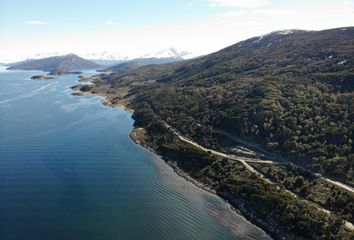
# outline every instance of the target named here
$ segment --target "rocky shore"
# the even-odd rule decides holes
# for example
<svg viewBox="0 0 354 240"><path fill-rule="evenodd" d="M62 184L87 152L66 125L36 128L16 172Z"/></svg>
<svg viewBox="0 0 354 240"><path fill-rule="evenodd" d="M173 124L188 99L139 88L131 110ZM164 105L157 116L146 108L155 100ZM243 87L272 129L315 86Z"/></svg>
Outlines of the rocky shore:
<svg viewBox="0 0 354 240"><path fill-rule="evenodd" d="M186 172L179 167L177 162L173 159L165 155L161 156L165 163L171 167L175 173L189 182L202 189L212 194L216 195L220 197L228 204L230 204L230 208L236 213L244 217L253 224L259 227L275 239L279 240L290 239L298 239L293 236L287 235L283 233L279 233L274 231L274 227L268 225L263 221L254 216L255 215L248 211L243 207L244 202L236 199L232 196L226 192L218 192L210 185L208 185L197 180L191 176ZM160 154L150 146L149 137L147 132L144 128L138 127L134 127L130 133L130 137L134 142L142 147L147 150L156 154Z"/></svg>
<svg viewBox="0 0 354 240"><path fill-rule="evenodd" d="M215 190L214 190L208 186L194 179L181 169L178 166L175 161L171 160L170 159L169 161L167 157L162 158L165 162L167 164L174 169L174 170L177 174L185 179L190 182L208 192L213 194L217 194ZM146 134L147 134L145 129L143 128L133 128L130 134L130 137L134 142L142 147L147 150L156 154L157 154L155 150L150 147L149 146ZM241 213L238 210L237 213Z"/></svg>

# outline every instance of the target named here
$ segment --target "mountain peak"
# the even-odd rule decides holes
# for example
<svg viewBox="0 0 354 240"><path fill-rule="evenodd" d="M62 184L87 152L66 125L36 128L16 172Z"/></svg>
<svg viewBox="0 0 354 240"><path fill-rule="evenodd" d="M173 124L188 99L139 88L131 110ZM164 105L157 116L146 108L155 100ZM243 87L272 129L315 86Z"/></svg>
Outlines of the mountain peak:
<svg viewBox="0 0 354 240"><path fill-rule="evenodd" d="M81 58L79 56L73 53L69 53L69 54L64 55L61 57L74 57Z"/></svg>
<svg viewBox="0 0 354 240"><path fill-rule="evenodd" d="M158 51L153 52L142 56L142 58L167 58L182 59L180 60L184 59L184 57L190 54L189 52L185 51L179 51L174 48L175 47L172 47Z"/></svg>

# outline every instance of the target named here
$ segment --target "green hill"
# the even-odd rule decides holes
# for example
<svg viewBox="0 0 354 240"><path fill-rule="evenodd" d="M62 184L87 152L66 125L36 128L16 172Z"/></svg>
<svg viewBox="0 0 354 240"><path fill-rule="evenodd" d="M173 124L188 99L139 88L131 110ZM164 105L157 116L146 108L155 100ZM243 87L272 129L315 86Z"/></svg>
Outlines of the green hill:
<svg viewBox="0 0 354 240"><path fill-rule="evenodd" d="M134 96L133 105L137 105L147 101L151 108L161 117L184 134L207 146L227 150L216 131L226 132L240 138L258 143L266 150L285 156L295 163L310 167L314 170L349 181L353 181L354 149L353 145L354 133L354 27L319 31L306 31L296 30L275 32L243 41L212 54L185 62L143 67L127 74L112 74L105 77L106 81L117 87L129 87L130 91L129 97Z"/></svg>

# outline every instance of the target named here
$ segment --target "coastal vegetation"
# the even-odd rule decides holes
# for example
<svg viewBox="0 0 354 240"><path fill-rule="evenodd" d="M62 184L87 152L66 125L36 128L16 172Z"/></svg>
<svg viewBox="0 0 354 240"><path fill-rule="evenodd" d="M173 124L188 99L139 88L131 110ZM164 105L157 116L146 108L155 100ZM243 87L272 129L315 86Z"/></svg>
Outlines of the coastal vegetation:
<svg viewBox="0 0 354 240"><path fill-rule="evenodd" d="M187 61L142 67L131 71L100 75L90 78L94 85L78 87L84 91L106 96L108 105L119 106L124 105L134 110L135 127L144 128L144 134L137 141L148 148L162 155L167 162L214 190L251 220L278 239L352 239L354 235L352 227L354 205L353 194L323 179L320 175L338 179L349 185L354 184L354 143L354 27L321 31L298 31L275 32L238 43L213 54ZM180 134L207 148L235 154L232 149L238 146L237 141L225 142L225 134L258 147L271 156L275 164L250 163L259 175L247 169L242 164L200 149L181 140L164 123L173 127Z"/></svg>
<svg viewBox="0 0 354 240"><path fill-rule="evenodd" d="M264 229L276 239L296 239L300 237L307 239L351 239L352 233L343 227L343 219L320 210L313 202L304 200L304 199L288 192L279 184L272 184L265 181L257 175L247 170L242 164L228 160L200 150L195 147L180 141L173 132L164 125L148 106L143 104L142 106L135 108L134 114L135 126L145 128L144 135L138 138L139 143L146 147L155 151L164 157L164 159L174 167L186 173L190 176L216 191L216 193L228 201L245 215L249 219ZM353 196L351 195L351 204L353 201Z"/></svg>
<svg viewBox="0 0 354 240"><path fill-rule="evenodd" d="M252 163L250 164L261 173L273 181L280 184L290 191L305 199L318 204L320 206L330 211L343 219L354 222L354 194L337 187L327 182L320 177L312 174L310 171L303 169L291 164L281 165Z"/></svg>
<svg viewBox="0 0 354 240"><path fill-rule="evenodd" d="M349 28L315 32L296 32L286 35L274 33L260 39L256 38L250 39L200 59L189 62L168 75L158 79L156 84L136 88L135 92L143 92L138 95L137 101L147 101L160 116L184 134L203 144L215 147L219 142L213 135L213 130L218 129L240 137L250 138L260 144L266 149L275 152L279 152L295 163L311 167L322 173L353 182L354 150L353 146L354 112L354 74L354 61L353 57L354 47L354 28Z"/></svg>

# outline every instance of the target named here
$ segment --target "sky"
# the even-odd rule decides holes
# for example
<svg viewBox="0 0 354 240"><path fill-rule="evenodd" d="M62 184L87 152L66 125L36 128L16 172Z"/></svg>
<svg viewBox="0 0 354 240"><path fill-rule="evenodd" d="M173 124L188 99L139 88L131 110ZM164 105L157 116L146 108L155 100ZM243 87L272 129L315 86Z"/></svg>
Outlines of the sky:
<svg viewBox="0 0 354 240"><path fill-rule="evenodd" d="M318 30L340 27L354 26L354 0L174 0L35 0L0 0L0 62L26 59L36 54L55 53L61 54L74 53L81 55L106 51L133 58L141 55L171 47L181 50L191 52L196 55L210 53L251 37L262 35L276 30L291 29Z"/></svg>

